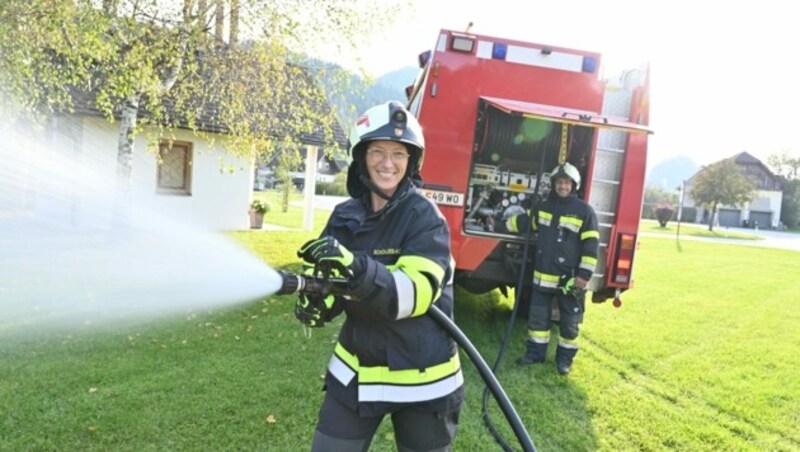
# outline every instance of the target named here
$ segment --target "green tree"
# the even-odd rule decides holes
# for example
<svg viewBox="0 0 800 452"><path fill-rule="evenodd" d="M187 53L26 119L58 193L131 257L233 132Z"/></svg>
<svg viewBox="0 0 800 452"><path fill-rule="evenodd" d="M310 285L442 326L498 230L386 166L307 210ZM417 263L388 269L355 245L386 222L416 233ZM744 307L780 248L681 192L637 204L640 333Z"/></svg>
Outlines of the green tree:
<svg viewBox="0 0 800 452"><path fill-rule="evenodd" d="M783 191L781 211L781 220L785 226L796 227L800 226L800 179L789 180L781 177L782 181Z"/></svg>
<svg viewBox="0 0 800 452"><path fill-rule="evenodd" d="M333 141L331 113L324 102L324 93L308 77L308 70L290 62L300 60L297 54L331 49L340 54L373 31L376 20L382 24L398 16L399 5L383 2L380 8L368 7L364 0L329 0L321 3L304 0L193 0L177 1L155 0L32 0L0 2L0 115L40 122L54 114L73 111L75 92L91 93L91 102L111 122L119 121L118 171L123 179L131 180L132 140L147 124L162 132L177 126L188 127L200 135L211 125L228 134L227 150L244 155L275 148L274 142L295 142L299 136L322 133L328 143Z"/></svg>
<svg viewBox="0 0 800 452"><path fill-rule="evenodd" d="M800 173L800 156L793 156L786 150L779 153L775 153L768 156L767 161L768 165L775 175L784 177L789 180L797 180Z"/></svg>
<svg viewBox="0 0 800 452"><path fill-rule="evenodd" d="M710 210L709 221L709 231L713 231L714 219L719 205L742 205L753 199L755 192L755 184L746 176L742 172L733 159L726 159L710 165L701 170L694 179L689 195L699 204Z"/></svg>
<svg viewBox="0 0 800 452"><path fill-rule="evenodd" d="M783 188L781 212L781 220L783 224L792 227L800 226L800 178L800 156L794 156L785 150L780 153L776 153L769 156L767 160L770 168L780 179Z"/></svg>
<svg viewBox="0 0 800 452"><path fill-rule="evenodd" d="M645 188L642 214L642 218L655 219L661 221L658 214L658 210L665 207L670 208L678 204L678 194L674 192L670 192L660 187L649 186Z"/></svg>

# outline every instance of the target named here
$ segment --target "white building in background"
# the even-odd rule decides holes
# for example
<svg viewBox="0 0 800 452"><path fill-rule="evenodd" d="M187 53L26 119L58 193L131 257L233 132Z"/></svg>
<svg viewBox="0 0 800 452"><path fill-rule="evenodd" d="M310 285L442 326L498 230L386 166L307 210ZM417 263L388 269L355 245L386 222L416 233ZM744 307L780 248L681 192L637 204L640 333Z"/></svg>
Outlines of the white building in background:
<svg viewBox="0 0 800 452"><path fill-rule="evenodd" d="M222 146L226 138L222 135L211 145L188 130L171 130L172 140L155 138L148 150L148 140L154 137L154 130L146 130L135 137L133 151L131 192L136 202L166 217L188 221L204 228L219 230L244 229L249 227L248 213L254 175L253 161L227 153ZM116 174L119 124L110 124L101 117L72 115L53 119L45 131L44 148L64 158L69 158L89 171L111 177ZM113 181L101 182L98 178L99 188L87 187L87 190L114 190Z"/></svg>
<svg viewBox="0 0 800 452"><path fill-rule="evenodd" d="M224 148L227 138L220 125L211 123L205 125L205 132L214 134L213 144L186 128L169 129L160 136L155 128L146 129L134 137L132 167L131 192L139 203L166 216L190 222L201 228L219 230L249 229L249 206L252 199L256 175L254 159L233 155ZM33 134L36 148L53 151L53 156L63 158L94 168L101 168L99 172L110 177L116 174L118 149L119 124L109 124L94 106L92 99L85 94L76 94L76 113L52 118L43 133ZM298 140L306 146L322 146L326 143L320 126L317 132L302 135ZM332 125L338 146L344 147L346 139L338 122ZM71 216L81 211L73 205ZM57 213L51 209L46 209L51 216Z"/></svg>
<svg viewBox="0 0 800 452"><path fill-rule="evenodd" d="M783 193L780 181L762 162L747 152L742 152L731 157L739 167L744 174L754 180L756 184L755 196L751 202L743 206L719 206L715 224L725 227L746 227L777 228L780 223L782 199ZM694 179L701 170L686 181L683 209L696 209L696 214L693 219L684 217L686 221L693 221L697 223L708 223L709 210L697 205L690 195Z"/></svg>

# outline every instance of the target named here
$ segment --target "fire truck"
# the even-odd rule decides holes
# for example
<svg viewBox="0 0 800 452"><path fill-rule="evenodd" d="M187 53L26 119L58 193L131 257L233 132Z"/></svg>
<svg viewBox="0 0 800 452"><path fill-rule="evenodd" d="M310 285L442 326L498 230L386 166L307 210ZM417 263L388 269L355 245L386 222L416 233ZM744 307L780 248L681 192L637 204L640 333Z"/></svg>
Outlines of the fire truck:
<svg viewBox="0 0 800 452"><path fill-rule="evenodd" d="M600 249L596 274L589 284L594 303L613 298L615 307L621 305L620 294L631 287L643 197L649 118L649 71L646 67L629 71L612 83L600 77L601 54L597 53L441 29L434 49L419 55L420 73L406 90L409 110L417 116L425 132L426 150L422 172L425 194L438 204L451 229L452 252L456 263L456 283L475 294L517 286L519 271L531 274L535 234L513 235L495 232L491 220L530 209L550 192L548 171L565 161L577 166L583 179L578 195L595 208L600 228Z"/></svg>

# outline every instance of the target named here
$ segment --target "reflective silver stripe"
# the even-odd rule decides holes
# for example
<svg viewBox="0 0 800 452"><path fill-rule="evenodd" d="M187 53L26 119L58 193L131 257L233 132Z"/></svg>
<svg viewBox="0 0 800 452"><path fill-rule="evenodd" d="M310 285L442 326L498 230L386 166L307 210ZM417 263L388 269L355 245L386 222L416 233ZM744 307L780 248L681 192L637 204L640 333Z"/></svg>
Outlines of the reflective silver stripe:
<svg viewBox="0 0 800 452"><path fill-rule="evenodd" d="M554 282L543 280L539 277L535 277L534 280L534 284L544 288L558 288L558 282Z"/></svg>
<svg viewBox="0 0 800 452"><path fill-rule="evenodd" d="M328 370L337 380L346 387L356 374L354 370L352 369L335 354L333 354L329 363Z"/></svg>
<svg viewBox="0 0 800 452"><path fill-rule="evenodd" d="M560 341L558 345L558 347L560 347L568 349L578 349L579 345L575 342L566 342Z"/></svg>
<svg viewBox="0 0 800 452"><path fill-rule="evenodd" d="M397 319L402 319L410 317L413 312L415 305L415 289L413 281L403 272L399 270L391 272L395 282L398 305Z"/></svg>
<svg viewBox="0 0 800 452"><path fill-rule="evenodd" d="M551 223L551 219L546 217L540 216L538 222L540 224L544 226L548 226L549 227Z"/></svg>
<svg viewBox="0 0 800 452"><path fill-rule="evenodd" d="M585 263L583 263L583 262L579 264L579 268L587 270L593 273L595 269L596 265Z"/></svg>
<svg viewBox="0 0 800 452"><path fill-rule="evenodd" d="M464 381L462 372L459 370L454 374L441 380L432 383L421 385L411 385L407 386L384 384L373 384L359 385L359 395L358 397L360 402L395 402L399 403L406 402L415 402L431 400L448 395L462 386Z"/></svg>
<svg viewBox="0 0 800 452"><path fill-rule="evenodd" d="M571 231L577 233L579 232L579 226L573 223L567 222L560 222L560 226L563 228Z"/></svg>

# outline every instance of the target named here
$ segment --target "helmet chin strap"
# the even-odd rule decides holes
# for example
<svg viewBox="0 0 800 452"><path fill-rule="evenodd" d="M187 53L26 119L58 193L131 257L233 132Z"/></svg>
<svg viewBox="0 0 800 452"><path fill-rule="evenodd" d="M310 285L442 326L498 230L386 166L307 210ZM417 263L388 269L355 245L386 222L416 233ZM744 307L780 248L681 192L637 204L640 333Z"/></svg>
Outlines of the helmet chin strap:
<svg viewBox="0 0 800 452"><path fill-rule="evenodd" d="M359 180L372 192L376 194L385 200L390 202L391 197L387 195L374 184L368 176L366 176L362 173L363 174L359 174Z"/></svg>

